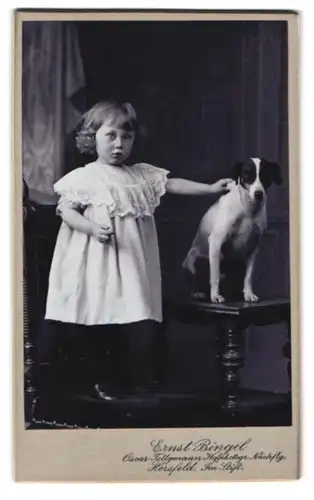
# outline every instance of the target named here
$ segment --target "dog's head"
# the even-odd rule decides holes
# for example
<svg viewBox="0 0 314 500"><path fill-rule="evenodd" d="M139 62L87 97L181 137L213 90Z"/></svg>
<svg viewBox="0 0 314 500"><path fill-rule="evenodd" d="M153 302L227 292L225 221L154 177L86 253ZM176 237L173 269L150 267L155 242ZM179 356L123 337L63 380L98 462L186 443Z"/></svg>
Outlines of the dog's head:
<svg viewBox="0 0 314 500"><path fill-rule="evenodd" d="M280 166L276 163L267 161L267 160L259 158L251 158L244 162L238 162L234 167L232 176L235 181L248 191L249 196L252 201L258 204L260 204L264 202L266 198L266 189L273 183L278 185L282 184L282 180Z"/></svg>

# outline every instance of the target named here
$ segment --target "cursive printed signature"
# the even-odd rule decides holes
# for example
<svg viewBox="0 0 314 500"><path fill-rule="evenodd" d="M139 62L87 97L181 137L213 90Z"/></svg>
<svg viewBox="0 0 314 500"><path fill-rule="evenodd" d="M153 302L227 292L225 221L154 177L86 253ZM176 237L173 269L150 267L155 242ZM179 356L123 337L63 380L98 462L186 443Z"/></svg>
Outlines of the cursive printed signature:
<svg viewBox="0 0 314 500"><path fill-rule="evenodd" d="M287 458L281 450L275 450L253 449L254 444L252 437L241 441L230 443L222 443L214 441L209 438L196 439L185 442L175 443L170 443L163 439L153 440L150 441L150 452L142 455L131 451L122 456L122 462L130 464L144 464L147 472L161 473L165 473L169 476L175 473L212 472L223 472L230 474L244 471L247 463L252 461L259 462L267 462L271 464L282 464Z"/></svg>
<svg viewBox="0 0 314 500"><path fill-rule="evenodd" d="M182 444L176 445L166 444L163 439L155 440L151 441L150 444L153 452L187 452L189 451L198 452L233 451L240 451L245 449L251 442L253 438L249 438L242 442L234 444L221 444L207 438L205 439L200 439L196 441L192 440L185 444L181 443Z"/></svg>

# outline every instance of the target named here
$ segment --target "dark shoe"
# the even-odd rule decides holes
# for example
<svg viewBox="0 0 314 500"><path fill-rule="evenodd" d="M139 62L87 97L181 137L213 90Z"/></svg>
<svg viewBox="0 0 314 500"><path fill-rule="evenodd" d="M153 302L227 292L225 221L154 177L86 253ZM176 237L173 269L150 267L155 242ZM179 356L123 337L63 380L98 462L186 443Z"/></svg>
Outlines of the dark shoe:
<svg viewBox="0 0 314 500"><path fill-rule="evenodd" d="M94 395L95 395L97 399L99 399L110 402L111 401L118 401L118 395L112 391L110 391L100 388L99 384L95 384L94 387Z"/></svg>

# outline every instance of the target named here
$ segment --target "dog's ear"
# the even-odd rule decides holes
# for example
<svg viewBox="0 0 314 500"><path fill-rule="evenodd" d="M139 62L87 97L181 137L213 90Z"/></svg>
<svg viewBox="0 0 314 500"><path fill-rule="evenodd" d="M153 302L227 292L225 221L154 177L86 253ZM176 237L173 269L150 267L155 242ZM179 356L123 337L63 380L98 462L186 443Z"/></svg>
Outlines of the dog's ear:
<svg viewBox="0 0 314 500"><path fill-rule="evenodd" d="M231 175L232 179L236 181L238 184L239 177L240 179L243 163L242 161L238 161L234 166L232 170L232 174Z"/></svg>
<svg viewBox="0 0 314 500"><path fill-rule="evenodd" d="M281 173L281 169L278 163L274 162L267 162L268 164L269 171L271 175L271 179L274 183L278 185L282 185L283 181Z"/></svg>
<svg viewBox="0 0 314 500"><path fill-rule="evenodd" d="M271 166L273 174L273 179L274 183L278 185L282 185L283 181L281 173L281 169L279 164L275 162L274 162L270 164L272 165Z"/></svg>

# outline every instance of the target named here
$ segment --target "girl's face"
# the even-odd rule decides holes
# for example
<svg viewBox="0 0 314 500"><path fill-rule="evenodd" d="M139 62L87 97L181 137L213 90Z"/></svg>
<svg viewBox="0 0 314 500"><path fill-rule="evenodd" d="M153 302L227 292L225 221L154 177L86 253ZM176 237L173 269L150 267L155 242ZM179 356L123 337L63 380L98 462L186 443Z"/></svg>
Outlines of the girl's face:
<svg viewBox="0 0 314 500"><path fill-rule="evenodd" d="M119 166L123 164L131 154L135 137L135 132L125 130L122 123L111 121L105 121L95 134L96 144L96 149L99 159L105 163L112 165Z"/></svg>

